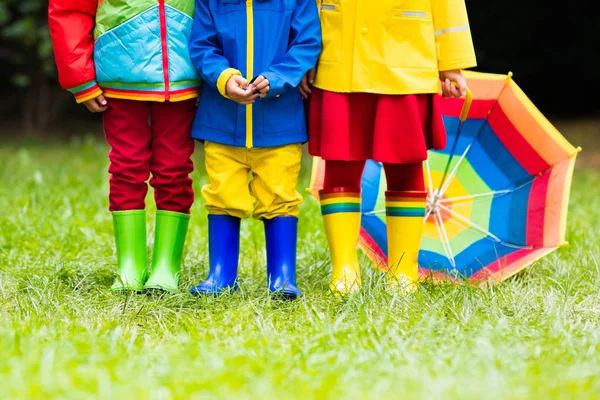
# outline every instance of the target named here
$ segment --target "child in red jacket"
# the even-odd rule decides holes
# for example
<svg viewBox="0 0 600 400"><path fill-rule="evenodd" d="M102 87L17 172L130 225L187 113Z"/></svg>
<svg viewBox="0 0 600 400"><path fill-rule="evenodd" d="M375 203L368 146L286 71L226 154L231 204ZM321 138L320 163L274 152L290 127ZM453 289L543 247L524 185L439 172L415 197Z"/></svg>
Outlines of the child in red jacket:
<svg viewBox="0 0 600 400"><path fill-rule="evenodd" d="M177 290L183 250L194 193L189 175L193 170L192 156L194 143L190 135L200 80L189 59L187 47L194 9L194 0L179 1L174 5L166 5L164 0L145 5L141 2L121 0L49 0L49 23L61 85L74 94L77 102L82 103L92 112L102 112L106 137L110 147L110 181L109 208L113 215L119 275L112 289L140 291L147 289ZM145 200L149 175L157 206L155 241L151 275L148 279Z"/></svg>

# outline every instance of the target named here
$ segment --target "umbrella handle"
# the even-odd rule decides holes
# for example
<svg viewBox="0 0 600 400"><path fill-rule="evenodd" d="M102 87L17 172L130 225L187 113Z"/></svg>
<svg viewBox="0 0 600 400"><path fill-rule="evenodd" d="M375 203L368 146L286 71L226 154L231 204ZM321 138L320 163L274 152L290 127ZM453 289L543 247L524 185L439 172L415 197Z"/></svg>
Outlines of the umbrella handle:
<svg viewBox="0 0 600 400"><path fill-rule="evenodd" d="M466 89L466 95L464 104L459 118L461 122L465 122L467 118L473 99L473 97L472 93L468 87Z"/></svg>
<svg viewBox="0 0 600 400"><path fill-rule="evenodd" d="M473 99L473 97L472 93L468 87L467 86L466 91L465 102L464 102L459 119L461 122L465 122L467 118ZM451 82L451 84L458 88L458 84L455 82Z"/></svg>

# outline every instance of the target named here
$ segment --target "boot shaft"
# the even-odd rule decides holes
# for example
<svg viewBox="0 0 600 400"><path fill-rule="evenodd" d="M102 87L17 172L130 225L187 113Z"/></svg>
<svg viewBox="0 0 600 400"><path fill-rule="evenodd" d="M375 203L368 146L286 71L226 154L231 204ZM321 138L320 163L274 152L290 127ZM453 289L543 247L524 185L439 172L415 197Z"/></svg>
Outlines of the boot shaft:
<svg viewBox="0 0 600 400"><path fill-rule="evenodd" d="M221 294L225 292L229 289L233 290L237 289L237 281L240 246L240 226L241 222L240 218L224 215L209 214L208 219L209 243L209 275L204 281L190 290L191 293L196 295Z"/></svg>
<svg viewBox="0 0 600 400"><path fill-rule="evenodd" d="M323 218L325 230L331 253L332 262L334 266L341 265L355 264L356 252L360 233L361 217L361 199L360 189L352 188L335 188L333 189L325 189L320 192L321 204L321 210Z"/></svg>
<svg viewBox="0 0 600 400"><path fill-rule="evenodd" d="M407 192L397 192L387 191L386 196L386 227L388 239L388 260L389 272L396 277L405 277L414 282L418 279L418 258L424 225L424 218L426 211L426 192L415 191Z"/></svg>
<svg viewBox="0 0 600 400"><path fill-rule="evenodd" d="M147 258L146 227L146 214L145 210L133 210L129 211L116 211L112 213L117 257L117 263L118 275L112 287L112 290L125 290L142 291L144 284L148 277Z"/></svg>
<svg viewBox="0 0 600 400"><path fill-rule="evenodd" d="M159 210L156 215L155 234L155 238L152 265L152 270L165 268L172 273L178 273L180 268L189 225L190 215L181 213Z"/></svg>
<svg viewBox="0 0 600 400"><path fill-rule="evenodd" d="M330 289L337 295L344 295L358 290L361 285L360 269L357 256L357 249L360 235L361 217L361 192L359 188L333 188L320 191L321 207L326 235L328 240L332 264L332 271Z"/></svg>
<svg viewBox="0 0 600 400"><path fill-rule="evenodd" d="M152 262L151 274L145 286L146 289L157 289L171 292L175 292L178 290L183 253L188 229L190 216L188 214L159 210L156 215L155 241Z"/></svg>
<svg viewBox="0 0 600 400"><path fill-rule="evenodd" d="M297 287L297 268L296 264L297 258L297 243L298 217L282 216L271 219L264 220L266 244L267 262L267 275L270 291L280 293L290 297L296 297L303 296Z"/></svg>

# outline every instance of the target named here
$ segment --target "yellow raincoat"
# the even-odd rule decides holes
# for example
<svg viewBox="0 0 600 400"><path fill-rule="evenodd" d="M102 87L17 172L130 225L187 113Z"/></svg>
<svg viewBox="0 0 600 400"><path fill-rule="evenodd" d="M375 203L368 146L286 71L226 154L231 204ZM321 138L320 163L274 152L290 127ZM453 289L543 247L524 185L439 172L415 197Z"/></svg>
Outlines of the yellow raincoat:
<svg viewBox="0 0 600 400"><path fill-rule="evenodd" d="M319 61L315 87L334 92L360 92L385 94L439 93L439 71L470 68L476 66L476 59L464 0L319 0L323 40L323 49Z"/></svg>

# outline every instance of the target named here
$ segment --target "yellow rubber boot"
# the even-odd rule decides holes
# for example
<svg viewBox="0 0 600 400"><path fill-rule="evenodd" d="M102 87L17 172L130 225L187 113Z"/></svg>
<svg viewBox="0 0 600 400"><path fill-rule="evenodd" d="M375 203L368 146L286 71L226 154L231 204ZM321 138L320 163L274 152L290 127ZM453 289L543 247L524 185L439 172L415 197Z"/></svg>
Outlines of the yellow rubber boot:
<svg viewBox="0 0 600 400"><path fill-rule="evenodd" d="M343 296L357 291L361 285L360 268L357 256L357 249L360 231L361 213L360 189L354 188L333 188L320 190L321 208L332 261L332 272L330 288L336 296Z"/></svg>
<svg viewBox="0 0 600 400"><path fill-rule="evenodd" d="M386 195L386 223L388 242L388 269L387 284L389 289L410 292L416 290L418 278L418 257L423 231L427 192L413 191L400 192L388 191Z"/></svg>

